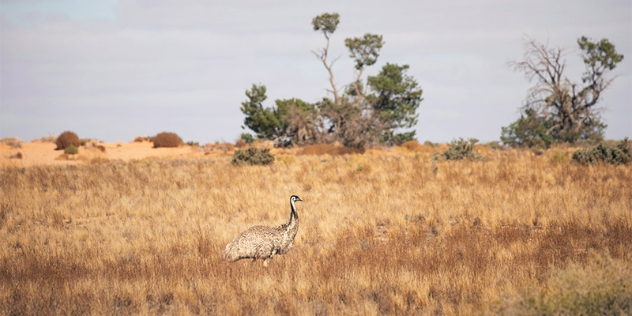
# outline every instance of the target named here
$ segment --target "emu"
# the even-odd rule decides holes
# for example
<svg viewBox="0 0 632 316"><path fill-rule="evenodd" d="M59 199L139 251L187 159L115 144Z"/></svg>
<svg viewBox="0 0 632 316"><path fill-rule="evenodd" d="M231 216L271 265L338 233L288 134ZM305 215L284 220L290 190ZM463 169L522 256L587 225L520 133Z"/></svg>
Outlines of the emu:
<svg viewBox="0 0 632 316"><path fill-rule="evenodd" d="M222 259L229 262L233 262L242 259L252 258L253 262L259 259L264 259L263 266L267 268L267 261L278 254L280 255L289 252L292 247L294 239L297 233L299 225L299 220L295 205L295 201L303 201L297 196L293 194L290 198L291 212L289 222L278 227L258 226L254 226L246 230L239 235L227 245L222 255Z"/></svg>

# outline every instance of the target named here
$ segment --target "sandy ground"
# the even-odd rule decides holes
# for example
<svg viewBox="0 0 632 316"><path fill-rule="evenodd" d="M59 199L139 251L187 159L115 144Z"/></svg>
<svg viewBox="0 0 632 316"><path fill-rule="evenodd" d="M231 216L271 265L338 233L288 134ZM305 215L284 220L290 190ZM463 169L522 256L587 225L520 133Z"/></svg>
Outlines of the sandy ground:
<svg viewBox="0 0 632 316"><path fill-rule="evenodd" d="M56 144L49 142L32 141L34 142L23 142L21 148L14 148L0 142L0 167L25 167L47 165L62 165L85 164L113 161L127 161L151 158L186 159L212 156L233 155L236 148L230 145L228 150L225 144L208 144L204 147L190 146L185 145L175 148L153 148L153 142L118 142L114 143L90 142L85 146L80 147L77 155L67 155L61 150L55 150ZM417 144L417 147L410 149L403 147L396 146L390 149L385 149L379 146L374 149L368 150L364 154L377 154L381 155L417 152L429 154L447 149L447 144L437 148ZM260 148L266 147L271 149L271 153L275 155L295 155L300 152L302 148L272 148L271 144L254 144ZM481 151L481 148L488 150L488 148L481 146L474 151ZM104 152L97 147L103 146Z"/></svg>
<svg viewBox="0 0 632 316"><path fill-rule="evenodd" d="M21 148L13 148L5 144L0 144L0 167L14 166L19 167L24 167L42 165L57 165L84 164L100 160L119 160L126 161L153 157L160 158L179 158L200 157L205 156L205 151L199 147L183 146L175 148L152 148L153 143L147 142L138 142L126 143L122 142L112 143L94 143L98 145L105 147L105 151L103 152L95 146L80 147L78 155L64 155L63 151L59 150L55 150L56 146L54 143L35 142L23 142ZM16 158L18 153L21 153L22 158ZM222 154L220 153L210 153L213 154Z"/></svg>

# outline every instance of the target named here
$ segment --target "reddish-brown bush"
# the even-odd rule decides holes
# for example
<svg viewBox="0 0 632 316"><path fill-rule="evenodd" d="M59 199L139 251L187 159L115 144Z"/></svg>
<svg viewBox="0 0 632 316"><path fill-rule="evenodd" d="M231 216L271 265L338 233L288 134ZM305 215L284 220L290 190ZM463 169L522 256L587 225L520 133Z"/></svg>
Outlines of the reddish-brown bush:
<svg viewBox="0 0 632 316"><path fill-rule="evenodd" d="M57 137L56 144L57 146L56 150L62 150L71 145L76 146L74 147L79 147L81 144L79 137L73 132L69 131L65 131Z"/></svg>
<svg viewBox="0 0 632 316"><path fill-rule="evenodd" d="M183 144L182 140L177 134L169 132L162 132L151 138L151 140L154 144L154 148L165 147L177 147Z"/></svg>

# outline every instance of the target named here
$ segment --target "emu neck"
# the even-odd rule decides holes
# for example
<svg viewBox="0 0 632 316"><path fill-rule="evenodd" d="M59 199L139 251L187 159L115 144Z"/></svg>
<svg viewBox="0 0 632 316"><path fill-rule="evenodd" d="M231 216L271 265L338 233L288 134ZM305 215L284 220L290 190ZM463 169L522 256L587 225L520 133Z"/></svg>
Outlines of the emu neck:
<svg viewBox="0 0 632 316"><path fill-rule="evenodd" d="M291 213L288 225L288 230L293 230L297 229L298 225L298 216L294 202L295 201L291 201Z"/></svg>

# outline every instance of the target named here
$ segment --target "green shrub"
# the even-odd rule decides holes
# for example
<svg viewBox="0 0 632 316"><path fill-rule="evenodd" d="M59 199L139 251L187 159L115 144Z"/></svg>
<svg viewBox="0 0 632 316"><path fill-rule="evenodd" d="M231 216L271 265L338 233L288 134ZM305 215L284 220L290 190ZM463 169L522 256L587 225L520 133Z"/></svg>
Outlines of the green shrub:
<svg viewBox="0 0 632 316"><path fill-rule="evenodd" d="M632 315L632 270L630 264L622 260L614 260L607 254L603 256L592 253L585 267L578 263L570 263L565 269L551 268L550 276L545 289L525 289L515 297L504 297L494 309L495 314L506 315Z"/></svg>
<svg viewBox="0 0 632 316"><path fill-rule="evenodd" d="M81 143L79 137L73 132L69 131L65 131L57 137L56 142L57 147L56 150L66 149L65 148L71 145L75 147L79 147Z"/></svg>
<svg viewBox="0 0 632 316"><path fill-rule="evenodd" d="M275 159L268 148L262 149L261 150L255 147L251 147L247 149L235 151L233 158L232 163L236 165L267 165L273 163Z"/></svg>
<svg viewBox="0 0 632 316"><path fill-rule="evenodd" d="M572 156L573 161L582 164L589 164L601 162L616 165L629 163L632 159L632 149L628 143L628 139L627 137L613 146L609 146L603 142L596 146L588 149L581 149L574 152Z"/></svg>
<svg viewBox="0 0 632 316"><path fill-rule="evenodd" d="M199 142L190 141L186 143L189 146L195 147L199 147L199 145L200 147Z"/></svg>
<svg viewBox="0 0 632 316"><path fill-rule="evenodd" d="M244 142L248 144L252 144L254 142L254 138L251 134L247 133L242 133L240 136L240 137Z"/></svg>
<svg viewBox="0 0 632 316"><path fill-rule="evenodd" d="M473 148L478 141L477 139L471 138L467 141L462 138L458 140L453 140L450 145L448 149L442 153L438 153L433 156L434 161L442 159L443 160L460 160L464 159L477 160L481 160L483 157L479 154L473 152Z"/></svg>
<svg viewBox="0 0 632 316"><path fill-rule="evenodd" d="M64 149L64 153L67 154L73 155L78 153L78 148L73 145L70 145L65 148Z"/></svg>
<svg viewBox="0 0 632 316"><path fill-rule="evenodd" d="M151 138L151 140L154 144L154 148L165 147L177 147L183 144L182 140L177 134L169 132L162 132Z"/></svg>

